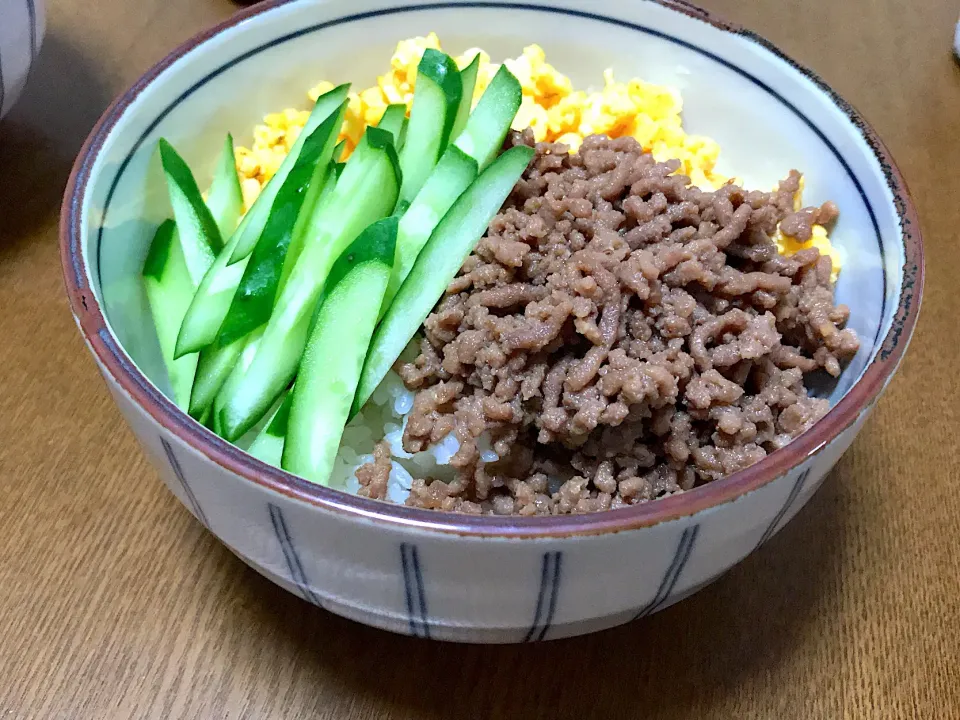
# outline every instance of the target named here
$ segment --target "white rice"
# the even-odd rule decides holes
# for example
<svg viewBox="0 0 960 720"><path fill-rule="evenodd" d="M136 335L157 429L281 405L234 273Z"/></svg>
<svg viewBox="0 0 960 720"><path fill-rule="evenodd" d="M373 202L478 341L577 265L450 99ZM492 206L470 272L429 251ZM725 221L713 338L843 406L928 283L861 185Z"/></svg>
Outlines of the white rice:
<svg viewBox="0 0 960 720"><path fill-rule="evenodd" d="M361 489L355 473L359 467L374 460L373 451L378 441L385 440L389 443L391 458L391 470L388 482L387 499L402 504L408 496L414 477L451 480L455 473L448 463L460 448L459 441L452 433L424 451L412 455L402 448L402 438L408 417L413 408L414 393L406 389L398 375L391 370L361 411L345 428L329 485L355 494ZM481 436L477 442L483 462L494 462L499 458L492 449L486 436Z"/></svg>

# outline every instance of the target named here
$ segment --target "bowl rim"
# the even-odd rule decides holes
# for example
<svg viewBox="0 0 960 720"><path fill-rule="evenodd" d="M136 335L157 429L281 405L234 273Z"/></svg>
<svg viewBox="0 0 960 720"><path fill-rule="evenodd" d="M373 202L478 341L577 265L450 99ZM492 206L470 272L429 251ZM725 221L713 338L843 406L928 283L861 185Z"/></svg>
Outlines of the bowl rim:
<svg viewBox="0 0 960 720"><path fill-rule="evenodd" d="M479 516L414 508L366 498L316 484L264 463L220 438L188 416L157 390L111 335L95 293L91 290L89 273L81 251L83 229L82 207L93 165L107 137L136 97L170 66L188 52L230 28L296 0L269 0L239 11L226 20L182 43L145 73L107 108L86 140L74 164L63 198L59 232L62 271L71 309L83 337L99 363L106 380L115 382L157 423L200 454L234 474L265 489L327 511L401 528L465 536L512 538L552 538L603 534L647 527L689 516L733 501L768 484L808 461L851 425L875 402L899 365L915 327L921 303L924 274L923 249L918 214L905 182L885 145L861 115L811 70L791 59L770 42L755 33L684 0L646 0L667 9L701 21L761 46L813 82L859 130L883 171L900 223L904 258L901 293L891 327L875 348L875 355L856 382L828 413L794 441L748 468L685 493L634 506L589 514L539 517ZM472 2L468 5L551 11L545 6L506 2ZM461 4L447 2L413 6L425 9ZM572 12L580 15L613 21L597 13ZM411 6L402 6L393 11L409 10Z"/></svg>

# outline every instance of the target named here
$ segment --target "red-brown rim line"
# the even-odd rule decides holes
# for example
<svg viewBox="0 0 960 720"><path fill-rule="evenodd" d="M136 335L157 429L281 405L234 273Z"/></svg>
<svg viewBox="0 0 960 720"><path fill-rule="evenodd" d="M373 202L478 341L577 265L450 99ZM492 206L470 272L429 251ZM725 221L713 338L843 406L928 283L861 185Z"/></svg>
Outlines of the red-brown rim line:
<svg viewBox="0 0 960 720"><path fill-rule="evenodd" d="M100 336L107 325L94 293L88 287L86 268L80 249L81 210L90 170L104 141L122 113L155 78L182 56L222 31L293 0L269 0L239 11L225 21L181 44L153 67L108 107L86 140L76 160L66 188L61 211L60 242L62 269L71 309L88 344L115 381L161 425L197 451L224 468L269 490L328 510L399 526L471 536L540 538L599 534L645 527L686 516L731 501L770 482L812 456L852 424L877 397L899 364L917 322L923 283L923 253L918 216L906 184L886 147L862 116L811 71L787 57L770 42L683 0L652 0L660 6L709 23L718 29L747 37L782 58L824 90L862 132L884 170L902 223L905 256L904 285L892 327L875 350L877 354L848 392L812 429L751 467L688 492L641 505L594 514L529 518L461 515L413 508L377 501L318 486L258 460L220 438L188 417L157 391L128 356L115 353Z"/></svg>

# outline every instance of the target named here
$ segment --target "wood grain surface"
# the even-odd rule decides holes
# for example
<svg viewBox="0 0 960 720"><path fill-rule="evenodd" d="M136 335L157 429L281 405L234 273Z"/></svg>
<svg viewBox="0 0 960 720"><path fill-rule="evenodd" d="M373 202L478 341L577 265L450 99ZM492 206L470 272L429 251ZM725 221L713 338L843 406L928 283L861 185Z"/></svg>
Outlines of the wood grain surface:
<svg viewBox="0 0 960 720"><path fill-rule="evenodd" d="M875 414L819 493L782 533L709 589L656 616L591 637L520 647L474 647L433 644L372 630L325 613L276 588L235 559L164 490L110 400L70 317L61 287L57 242L59 201L73 156L106 104L172 46L235 10L226 0L49 0L47 40L23 100L0 127L0 718L526 718L959 718L960 714L960 477L957 359L960 226L960 71L949 53L958 6L951 0L703 0L705 5L762 33L818 72L872 121L897 158L919 206L927 250L928 283L919 328L905 362Z"/></svg>

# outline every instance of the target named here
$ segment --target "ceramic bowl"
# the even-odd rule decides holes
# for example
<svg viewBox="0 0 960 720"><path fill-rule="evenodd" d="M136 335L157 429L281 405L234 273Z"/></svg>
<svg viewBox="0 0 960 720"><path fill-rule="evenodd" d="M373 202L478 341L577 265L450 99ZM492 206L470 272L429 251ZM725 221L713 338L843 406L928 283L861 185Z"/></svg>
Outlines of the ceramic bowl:
<svg viewBox="0 0 960 720"><path fill-rule="evenodd" d="M361 622L410 635L457 641L514 642L550 639L601 629L653 613L700 589L763 544L800 510L859 431L901 360L917 319L922 285L922 252L917 217L901 177L881 142L857 112L812 74L757 36L677 0L416 3L373 0L303 0L259 4L186 43L153 68L109 108L84 146L67 189L62 216L62 262L72 312L115 401L172 492L204 525L252 568L313 604ZM435 30L450 53L480 45L495 59L516 56L529 42L542 44L549 60L581 87L599 83L603 69L677 87L683 92L687 128L716 138L723 148L720 170L743 177L749 187L770 187L795 166L807 174L807 202L836 201L843 213L832 238L847 256L837 289L838 301L848 304L863 347L832 390L830 412L808 432L747 470L681 495L607 513L551 518L476 517L432 512L363 499L307 482L256 460L215 436L170 403L139 276L152 233L169 208L155 150L158 137L170 138L198 172L202 184L209 179L222 136L229 130L243 143L265 112L305 103L304 90L323 78L368 87L384 69L397 40Z"/></svg>
<svg viewBox="0 0 960 720"><path fill-rule="evenodd" d="M20 94L27 80L31 66L36 59L45 31L43 0L0 0L0 118L8 112Z"/></svg>

